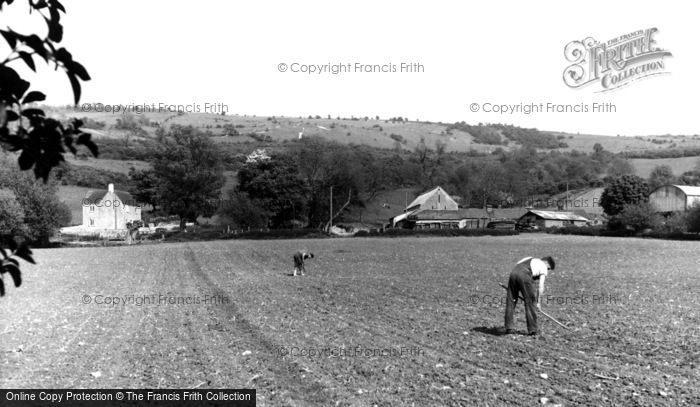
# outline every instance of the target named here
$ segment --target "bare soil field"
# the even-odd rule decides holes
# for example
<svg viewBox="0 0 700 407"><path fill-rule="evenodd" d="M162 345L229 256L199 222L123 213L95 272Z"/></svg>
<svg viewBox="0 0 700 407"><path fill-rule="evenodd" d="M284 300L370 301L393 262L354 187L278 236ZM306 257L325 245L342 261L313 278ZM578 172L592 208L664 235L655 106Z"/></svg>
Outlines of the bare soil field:
<svg viewBox="0 0 700 407"><path fill-rule="evenodd" d="M0 300L0 388L257 388L258 405L326 406L549 405L623 405L700 404L700 281L697 268L700 258L697 243L671 241L529 234L511 237L446 238L372 238L264 241L222 241L93 248L35 250L38 266L23 265L24 284ZM543 309L571 328L570 332L540 316L542 336L526 337L522 304L516 310L517 335L502 335L505 293L502 288L515 261L530 255L553 255L558 267L548 279ZM291 278L292 253L303 247L317 255L307 263L307 276Z"/></svg>

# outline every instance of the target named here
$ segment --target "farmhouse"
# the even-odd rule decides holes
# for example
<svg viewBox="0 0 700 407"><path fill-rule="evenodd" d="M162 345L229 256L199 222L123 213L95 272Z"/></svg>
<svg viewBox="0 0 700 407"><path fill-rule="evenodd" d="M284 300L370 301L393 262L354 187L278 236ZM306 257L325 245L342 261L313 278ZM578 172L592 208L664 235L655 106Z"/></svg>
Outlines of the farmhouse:
<svg viewBox="0 0 700 407"><path fill-rule="evenodd" d="M485 210L476 208L467 208L469 209L447 210L424 210L415 212L408 216L408 220L414 223L414 228L419 229L472 228L484 228L491 218Z"/></svg>
<svg viewBox="0 0 700 407"><path fill-rule="evenodd" d="M83 223L82 228L89 230L123 230L127 229L127 223L137 220L141 220L141 209L129 193L122 191L115 191L113 184L109 184L107 190L91 190L87 192L83 201L82 216L83 214Z"/></svg>
<svg viewBox="0 0 700 407"><path fill-rule="evenodd" d="M657 212L661 212L666 213L687 211L695 205L700 205L700 187L696 186L674 185L664 185L654 190L649 197L649 202L653 205Z"/></svg>
<svg viewBox="0 0 700 407"><path fill-rule="evenodd" d="M391 219L391 225L394 227L407 221L409 216L423 210L458 210L458 203L448 195L442 188L439 186L431 190L420 195L416 198L404 209L404 213Z"/></svg>
<svg viewBox="0 0 700 407"><path fill-rule="evenodd" d="M541 228L569 226L584 226L588 224L588 219L570 212L542 211L544 210L530 210L519 219L519 223L524 224L535 225Z"/></svg>

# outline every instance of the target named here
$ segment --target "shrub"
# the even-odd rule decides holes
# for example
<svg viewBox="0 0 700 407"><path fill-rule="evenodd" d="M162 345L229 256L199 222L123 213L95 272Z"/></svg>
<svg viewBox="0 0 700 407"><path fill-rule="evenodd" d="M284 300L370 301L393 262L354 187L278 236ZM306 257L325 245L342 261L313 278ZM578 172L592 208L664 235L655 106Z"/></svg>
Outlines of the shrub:
<svg viewBox="0 0 700 407"><path fill-rule="evenodd" d="M659 233L682 233L688 230L688 213L675 212L670 216L665 219L658 229Z"/></svg>
<svg viewBox="0 0 700 407"><path fill-rule="evenodd" d="M628 204L624 205L622 211L611 219L610 224L613 229L620 227L623 227L638 232L648 229L657 229L661 226L661 222L652 205L647 202L642 202L635 204Z"/></svg>
<svg viewBox="0 0 700 407"><path fill-rule="evenodd" d="M696 233L700 233L700 205L696 205L686 214L686 218L687 230L690 232Z"/></svg>

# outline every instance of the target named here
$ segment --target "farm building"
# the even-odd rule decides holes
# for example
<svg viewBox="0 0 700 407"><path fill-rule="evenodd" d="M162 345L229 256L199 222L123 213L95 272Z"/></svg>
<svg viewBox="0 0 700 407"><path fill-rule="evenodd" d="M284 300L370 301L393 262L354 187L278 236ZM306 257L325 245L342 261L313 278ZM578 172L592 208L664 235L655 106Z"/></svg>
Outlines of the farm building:
<svg viewBox="0 0 700 407"><path fill-rule="evenodd" d="M447 210L424 210L415 212L408 216L408 220L414 224L414 228L419 229L471 228L484 228L490 219L490 216L484 209L470 208L469 209Z"/></svg>
<svg viewBox="0 0 700 407"><path fill-rule="evenodd" d="M458 204L439 186L434 189L418 196L405 208L405 212L415 212L419 210L458 210Z"/></svg>
<svg viewBox="0 0 700 407"><path fill-rule="evenodd" d="M87 192L83 202L83 224L81 228L91 230L123 230L127 229L126 223L141 219L141 209L129 193L122 191L114 190L113 184L109 184L107 190L91 190Z"/></svg>
<svg viewBox="0 0 700 407"><path fill-rule="evenodd" d="M406 207L403 214L397 216L391 219L391 226L394 227L407 222L409 216L423 210L458 210L458 203L453 199L439 186L431 190L420 195L409 204Z"/></svg>
<svg viewBox="0 0 700 407"><path fill-rule="evenodd" d="M491 219L496 220L519 220L522 216L528 212L528 208L518 207L512 208L503 208L487 209L490 215Z"/></svg>
<svg viewBox="0 0 700 407"><path fill-rule="evenodd" d="M657 212L665 212L663 213L682 211L686 211L695 205L700 205L700 187L696 186L674 185L664 185L654 190L649 197L649 202L656 208Z"/></svg>
<svg viewBox="0 0 700 407"><path fill-rule="evenodd" d="M541 228L569 226L584 226L588 224L588 219L570 212L542 211L544 210L530 210L519 219L521 224L535 225Z"/></svg>

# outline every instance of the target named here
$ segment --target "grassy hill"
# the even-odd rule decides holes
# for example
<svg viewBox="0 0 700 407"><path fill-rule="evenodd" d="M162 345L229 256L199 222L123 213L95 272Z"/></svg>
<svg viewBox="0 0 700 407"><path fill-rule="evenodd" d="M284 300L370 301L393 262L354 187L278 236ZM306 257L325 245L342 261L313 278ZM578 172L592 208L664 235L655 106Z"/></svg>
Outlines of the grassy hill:
<svg viewBox="0 0 700 407"><path fill-rule="evenodd" d="M430 148L442 142L448 152L469 152L490 153L499 148L509 150L520 147L523 140L544 141L539 145L556 146L542 151L577 151L592 152L594 144L599 143L608 151L615 153L651 152L678 149L700 149L700 136L648 136L628 137L566 133L515 128L511 126L456 123L440 123L370 118L306 117L264 117L230 114L225 116L206 114L181 114L166 112L151 112L139 114L84 112L55 107L44 107L50 116L64 120L75 117L84 119L86 130L92 134L105 153L98 159L82 155L78 157L66 156L71 165L105 169L121 174L127 174L130 168L143 169L148 168L146 143L152 142L157 129L175 124L193 126L208 134L214 142L222 144L222 150L232 155L249 153L262 145L272 149L284 149L288 141L296 140L300 137L318 136L345 144L360 144L383 149L399 149L412 151L422 138ZM350 222L375 224L384 222L402 212L404 205L422 191L412 189L399 189L380 193L367 202L365 208L353 208L345 219ZM694 168L700 156L692 157L653 159L629 158L638 176L647 177L656 165L670 165L676 175ZM61 186L60 196L73 208L73 223L81 223L80 200L88 188ZM236 172L229 169L225 174L227 181L222 191L222 198L226 199L236 183ZM138 131L129 131L123 125L126 120L136 123ZM140 147L140 155L131 154ZM132 153L124 152L128 145ZM218 222L216 217L206 221ZM119 157L132 157L123 160Z"/></svg>
<svg viewBox="0 0 700 407"><path fill-rule="evenodd" d="M661 165L668 165L673 169L673 173L677 176L687 171L693 170L700 162L700 156L696 156L692 157L667 158L663 159L630 159L631 164L633 165L636 171L636 175L646 178L648 178L654 167Z"/></svg>
<svg viewBox="0 0 700 407"><path fill-rule="evenodd" d="M87 119L85 125L96 138L125 139L130 132L116 128L118 120L123 120L129 115L138 122L144 133L140 136L132 135L132 139L153 136L158 125L167 126L172 124L191 125L211 134L214 141L229 144L251 143L257 141L279 142L297 139L301 133L305 136L318 135L337 142L369 145L373 147L390 149L397 148L412 150L423 137L427 145L434 146L436 142L445 143L447 151L465 151L493 152L496 148L511 149L519 146L516 142L509 141L499 130L501 141L508 141L507 145L477 143L474 136L465 131L450 128L453 124L418 121L395 121L372 118L346 118L314 116L314 118L249 116L245 115L177 114L162 112L135 114L84 112L63 108L45 107L49 115L61 119L76 117ZM552 131L540 131L545 135L554 137L567 146L556 149L563 151L575 150L592 152L594 144L599 143L610 152L659 150L673 148L700 148L700 136L654 136L622 137L601 135L573 134Z"/></svg>

